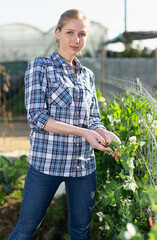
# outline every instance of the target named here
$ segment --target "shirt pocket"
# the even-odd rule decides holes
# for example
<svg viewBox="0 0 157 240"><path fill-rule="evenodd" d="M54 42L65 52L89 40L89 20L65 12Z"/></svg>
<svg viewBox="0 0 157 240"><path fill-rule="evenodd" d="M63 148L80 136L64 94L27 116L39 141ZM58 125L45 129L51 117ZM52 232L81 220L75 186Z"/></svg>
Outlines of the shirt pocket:
<svg viewBox="0 0 157 240"><path fill-rule="evenodd" d="M71 105L72 101L72 97L71 95L68 87L62 84L57 83L53 83L52 87L51 88L51 104L52 104L56 106L58 106L62 108L69 107Z"/></svg>

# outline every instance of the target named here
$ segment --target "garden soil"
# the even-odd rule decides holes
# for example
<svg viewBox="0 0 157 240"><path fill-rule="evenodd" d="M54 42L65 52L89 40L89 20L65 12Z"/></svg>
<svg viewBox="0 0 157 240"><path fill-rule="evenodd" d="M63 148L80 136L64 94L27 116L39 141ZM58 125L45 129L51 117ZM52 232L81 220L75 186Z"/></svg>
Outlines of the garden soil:
<svg viewBox="0 0 157 240"><path fill-rule="evenodd" d="M22 122L4 123L1 122L0 125L0 155L2 155L7 157L14 158L18 157L22 155L28 155L29 149L30 148L29 139L30 128L27 122L23 121Z"/></svg>

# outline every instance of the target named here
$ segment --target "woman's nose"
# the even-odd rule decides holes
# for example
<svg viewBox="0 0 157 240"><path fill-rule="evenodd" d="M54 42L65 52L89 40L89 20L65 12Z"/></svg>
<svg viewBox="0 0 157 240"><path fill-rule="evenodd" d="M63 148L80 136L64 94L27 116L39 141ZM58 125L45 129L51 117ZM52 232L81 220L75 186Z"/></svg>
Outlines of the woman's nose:
<svg viewBox="0 0 157 240"><path fill-rule="evenodd" d="M74 41L77 43L81 42L80 41L79 35L75 35L74 37Z"/></svg>

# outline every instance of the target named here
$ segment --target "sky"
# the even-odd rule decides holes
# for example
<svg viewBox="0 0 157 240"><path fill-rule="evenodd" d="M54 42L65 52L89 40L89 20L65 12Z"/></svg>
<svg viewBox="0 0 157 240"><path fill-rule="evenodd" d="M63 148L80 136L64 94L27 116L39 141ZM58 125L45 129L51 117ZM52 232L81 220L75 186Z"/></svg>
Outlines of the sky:
<svg viewBox="0 0 157 240"><path fill-rule="evenodd" d="M124 4L125 0L70 0L26 0L28 1L20 0L0 0L0 6L1 10L0 17L0 25L12 23L23 23L33 25L44 31L48 31L52 27L56 25L60 16L64 11L68 9L75 8L82 10L87 16L89 20L98 22L108 28L108 37L109 39L116 36L124 31ZM126 0L127 5L127 31L157 31L157 0ZM141 47L146 46L152 49L157 48L157 39L137 42ZM109 48L114 48L112 43Z"/></svg>

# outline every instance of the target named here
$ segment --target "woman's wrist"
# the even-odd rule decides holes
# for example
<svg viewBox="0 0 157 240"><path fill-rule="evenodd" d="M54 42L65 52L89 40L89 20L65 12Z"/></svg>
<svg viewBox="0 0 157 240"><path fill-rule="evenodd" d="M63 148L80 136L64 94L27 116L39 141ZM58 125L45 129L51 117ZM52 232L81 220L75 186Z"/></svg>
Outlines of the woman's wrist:
<svg viewBox="0 0 157 240"><path fill-rule="evenodd" d="M93 130L97 132L97 133L101 133L103 129L103 132L109 132L104 128L99 127Z"/></svg>
<svg viewBox="0 0 157 240"><path fill-rule="evenodd" d="M85 128L81 128L80 132L80 136L85 138L85 140L88 135L90 130L91 132L91 130Z"/></svg>

